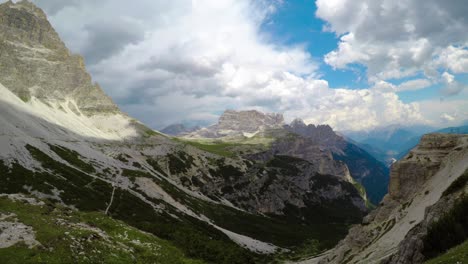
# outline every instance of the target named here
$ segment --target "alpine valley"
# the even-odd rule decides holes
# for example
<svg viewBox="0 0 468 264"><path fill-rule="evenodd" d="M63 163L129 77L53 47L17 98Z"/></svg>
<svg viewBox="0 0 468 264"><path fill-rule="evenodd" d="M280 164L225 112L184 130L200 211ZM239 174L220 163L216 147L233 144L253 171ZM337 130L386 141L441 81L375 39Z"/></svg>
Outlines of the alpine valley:
<svg viewBox="0 0 468 264"><path fill-rule="evenodd" d="M16 2L9 1L0 5L0 263L282 263L289 262L320 263L421 263L435 257L449 258L451 254L466 254L468 232L467 201L468 135L429 134L424 136L417 147L389 168L358 145L325 125L306 124L298 118L288 125L281 114L226 110L215 125L190 129L180 125L171 126L161 134L122 112L86 71L82 57L69 51L49 22L44 12L28 0ZM438 256L455 246L446 256Z"/></svg>

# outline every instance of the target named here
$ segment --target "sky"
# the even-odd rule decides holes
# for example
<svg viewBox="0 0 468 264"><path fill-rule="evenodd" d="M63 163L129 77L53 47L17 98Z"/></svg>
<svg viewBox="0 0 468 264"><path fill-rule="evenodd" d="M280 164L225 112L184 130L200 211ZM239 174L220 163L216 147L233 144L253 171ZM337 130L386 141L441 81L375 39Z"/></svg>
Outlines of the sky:
<svg viewBox="0 0 468 264"><path fill-rule="evenodd" d="M394 124L444 127L465 124L468 118L468 6L465 0L410 0L404 1L382 0L113 0L32 0L44 9L53 25L72 52L83 55L88 69L93 77L124 111L157 130L174 123L207 125L215 122L225 109L256 109L261 111L284 113L286 120L301 118L307 123L331 125L335 130L366 130Z"/></svg>

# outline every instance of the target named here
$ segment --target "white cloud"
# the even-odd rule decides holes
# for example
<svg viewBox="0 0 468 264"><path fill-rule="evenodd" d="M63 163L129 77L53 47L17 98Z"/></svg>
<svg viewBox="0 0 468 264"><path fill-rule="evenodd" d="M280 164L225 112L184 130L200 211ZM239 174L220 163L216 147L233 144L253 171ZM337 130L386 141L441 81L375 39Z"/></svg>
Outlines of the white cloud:
<svg viewBox="0 0 468 264"><path fill-rule="evenodd" d="M383 92L394 92L411 91L423 89L428 87L432 85L431 81L427 79L414 79L402 83L398 85L395 85L389 82L384 81L382 80L378 81L374 84L373 89L382 91Z"/></svg>
<svg viewBox="0 0 468 264"><path fill-rule="evenodd" d="M340 37L339 47L325 56L325 62L336 68L345 68L352 63L359 63L367 66L369 81L396 79L412 76L422 72L428 74L441 67L445 67L456 73L468 73L468 33L466 29L468 25L468 6L465 0L444 1L432 0L416 0L404 1L382 0L364 0L360 1L348 0L316 0L317 8L316 16L328 22L327 30L335 31Z"/></svg>
<svg viewBox="0 0 468 264"><path fill-rule="evenodd" d="M467 86L460 83L455 80L455 76L445 71L442 75L442 82L445 84L442 90L441 89L441 94L445 96L449 96L456 95L463 91L466 87Z"/></svg>
<svg viewBox="0 0 468 264"><path fill-rule="evenodd" d="M451 45L440 52L438 59L436 60L438 65L440 65L445 68L450 70L455 73L468 73L468 46L460 47L455 47Z"/></svg>

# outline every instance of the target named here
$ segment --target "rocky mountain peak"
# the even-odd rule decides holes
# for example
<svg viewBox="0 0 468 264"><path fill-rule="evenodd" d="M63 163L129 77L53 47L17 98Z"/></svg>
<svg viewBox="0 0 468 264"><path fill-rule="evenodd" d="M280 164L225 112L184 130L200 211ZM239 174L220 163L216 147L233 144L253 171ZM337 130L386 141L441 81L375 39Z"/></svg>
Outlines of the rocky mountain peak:
<svg viewBox="0 0 468 264"><path fill-rule="evenodd" d="M316 126L312 124L306 125L303 121L299 119L295 119L290 125L286 125L285 128L291 132L317 141L318 142L327 142L341 140L341 137L338 136L329 125L318 125Z"/></svg>
<svg viewBox="0 0 468 264"><path fill-rule="evenodd" d="M253 133L260 130L270 128L277 128L281 127L284 123L284 118L282 114L272 113L264 113L254 110L242 111L226 110L222 115L219 120L217 125L219 129L224 130L231 130L249 133Z"/></svg>
<svg viewBox="0 0 468 264"><path fill-rule="evenodd" d="M56 32L48 21L45 13L31 2L23 0L17 3L9 2L0 5L0 72L0 83L26 102L34 97L48 104L70 102L77 107L77 111L89 116L98 113L119 112L118 108L109 97L105 95L101 88L92 81L91 77L86 71L82 57L70 53Z"/></svg>

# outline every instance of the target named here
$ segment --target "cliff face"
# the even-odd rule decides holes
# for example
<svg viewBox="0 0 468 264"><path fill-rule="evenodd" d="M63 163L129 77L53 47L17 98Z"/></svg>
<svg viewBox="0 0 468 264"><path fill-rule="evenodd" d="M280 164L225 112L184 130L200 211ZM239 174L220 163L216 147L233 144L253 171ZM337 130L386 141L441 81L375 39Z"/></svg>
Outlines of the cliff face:
<svg viewBox="0 0 468 264"><path fill-rule="evenodd" d="M80 111L87 115L118 112L118 108L109 97L105 95L99 85L93 83L90 76L86 71L82 57L70 53L48 21L43 11L28 1L22 1L16 4L10 2L0 5L0 82L6 87L25 101L35 97L45 102L64 102L72 99Z"/></svg>
<svg viewBox="0 0 468 264"><path fill-rule="evenodd" d="M424 136L419 145L405 157L393 165L391 173L389 192L378 208L365 217L362 224L351 228L347 237L339 243L337 247L321 257L309 260L305 263L400 263L420 263L425 260L422 254L422 239L426 233L428 226L450 209L454 202L467 189L463 188L458 192L448 195L444 194L445 190L468 169L468 135L429 134Z"/></svg>

